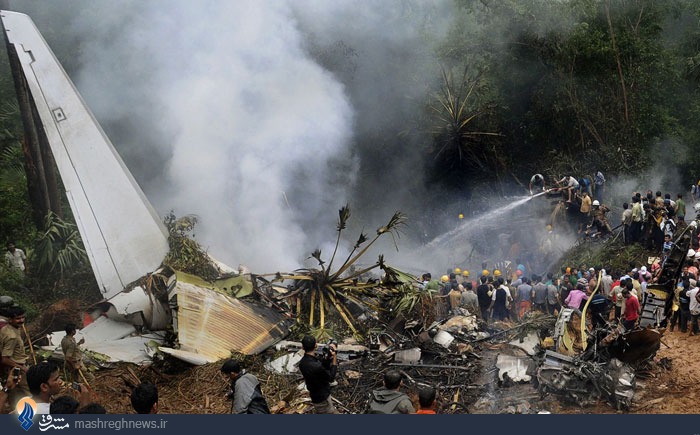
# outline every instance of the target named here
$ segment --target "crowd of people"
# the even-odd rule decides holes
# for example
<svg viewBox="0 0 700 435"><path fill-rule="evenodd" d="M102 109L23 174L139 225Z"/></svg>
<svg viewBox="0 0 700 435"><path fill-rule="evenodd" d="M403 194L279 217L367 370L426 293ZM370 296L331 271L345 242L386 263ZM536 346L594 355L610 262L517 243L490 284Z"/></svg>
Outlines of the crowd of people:
<svg viewBox="0 0 700 435"><path fill-rule="evenodd" d="M442 276L440 280L434 280L429 273L423 275L422 288L433 290L449 309L447 315L473 314L485 322L502 321L522 321L531 311L556 315L564 308L572 309L580 314L587 302L592 328L622 325L628 331L636 327L647 292L647 284L654 282L661 269L661 261L654 262L651 266L631 266L625 271L607 271L601 267L562 267L561 272L555 275L551 273L541 276L534 274L528 277L522 264L509 276L496 269L492 270L484 269L476 281L469 279L469 272L458 269ZM690 249L675 291L673 309L668 322L671 332L676 328L683 332L697 333L700 314L700 299L698 295L698 272L700 268L700 252Z"/></svg>
<svg viewBox="0 0 700 435"><path fill-rule="evenodd" d="M73 337L75 333L75 325L70 324L66 326L67 337L62 344L66 359L63 372L64 376L73 381L69 390L74 394L58 396L64 389L64 380L61 375L61 366L50 361L37 362L34 354L31 363L23 337L25 317L25 310L10 298L3 296L0 301L0 412L4 414L7 404L13 411L23 397L31 397L37 405L37 414L58 413L97 413L104 412L104 408L94 400L95 396L87 380L93 378L85 371L82 375L82 354ZM82 383L78 378L76 372L81 373Z"/></svg>
<svg viewBox="0 0 700 435"><path fill-rule="evenodd" d="M624 202L621 220L623 227L625 244L642 243L646 249L666 252L670 251L672 241L678 230L684 228L687 208L686 204L681 193L677 194L675 200L671 199L671 194L658 191L654 195L650 189L644 196L639 192L635 192L631 199L631 203Z"/></svg>

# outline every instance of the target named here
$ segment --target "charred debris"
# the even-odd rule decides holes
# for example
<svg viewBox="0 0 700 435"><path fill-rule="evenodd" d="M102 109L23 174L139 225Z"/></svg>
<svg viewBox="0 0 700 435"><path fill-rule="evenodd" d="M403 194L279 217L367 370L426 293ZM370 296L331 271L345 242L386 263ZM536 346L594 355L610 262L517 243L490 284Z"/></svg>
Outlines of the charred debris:
<svg viewBox="0 0 700 435"><path fill-rule="evenodd" d="M451 312L447 298L438 291L427 289L418 278L387 265L382 255L370 266L358 267L361 257L382 236L398 237L406 218L398 212L370 238L362 233L342 263L335 257L350 215L348 206L339 209L336 248L327 261L317 249L312 255L319 267L258 276L242 268L225 273L188 235L196 222L192 217L166 219L171 250L160 270L136 283L170 308L175 330L169 330L162 345L151 354L156 366L164 364L173 356L193 364L204 364L232 356L244 359L285 394L277 400L276 412L307 412L311 408L301 386L303 380L296 366L303 353L297 340L305 333L314 334L321 343L338 340L340 368L334 395L340 408L352 413L364 413L372 390L380 387L385 370L399 369L410 392L425 383L439 389L442 413L490 412L531 413L547 410L553 399L583 406L603 400L619 410L631 407L638 370L644 371L660 346L661 334L657 328L659 313L645 328L626 333L614 326L592 330L585 321L587 305L581 312L563 308L557 317L533 311L520 321L486 322L464 308ZM260 307L241 319L250 322L264 316L264 310L273 311L280 317L266 315L263 341L248 334L248 327L237 328L227 343L205 340L210 330L192 334L183 322L195 322L177 314L184 310L203 313L203 307L186 307L182 299L172 302L172 276L184 282L192 282L245 303L248 307ZM205 352L209 346L220 346L216 352ZM232 322L241 326L240 319L223 318ZM187 336L195 336L198 344L193 345Z"/></svg>

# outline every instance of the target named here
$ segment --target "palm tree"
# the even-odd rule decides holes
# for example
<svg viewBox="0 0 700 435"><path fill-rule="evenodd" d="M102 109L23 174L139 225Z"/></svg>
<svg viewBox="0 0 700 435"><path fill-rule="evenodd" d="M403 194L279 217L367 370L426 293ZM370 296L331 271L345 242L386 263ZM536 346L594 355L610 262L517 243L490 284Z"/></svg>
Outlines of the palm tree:
<svg viewBox="0 0 700 435"><path fill-rule="evenodd" d="M310 256L318 261L318 269L297 269L293 275L276 274L273 281L295 280L294 291L286 297L296 296L297 314L300 321L303 317L312 328L316 328L316 335L322 338L330 335L327 325L327 316L332 312L336 312L355 335L358 331L354 323L354 318L348 307L350 301L364 306L368 304L361 300L361 296L371 294L371 290L378 288L376 282L360 282L359 278L364 274L377 268L387 271L392 270L385 265L383 255L379 256L376 262L368 266L357 269L355 267L358 261L379 238L386 234L391 234L395 245L401 229L405 225L406 217L400 212L396 212L385 225L377 229L374 237L370 241L367 235L361 233L347 257L338 269L333 271L332 266L337 254L343 232L351 215L350 209L347 205L339 210L339 216L336 229L338 233L334 250L327 267L320 249L315 250Z"/></svg>

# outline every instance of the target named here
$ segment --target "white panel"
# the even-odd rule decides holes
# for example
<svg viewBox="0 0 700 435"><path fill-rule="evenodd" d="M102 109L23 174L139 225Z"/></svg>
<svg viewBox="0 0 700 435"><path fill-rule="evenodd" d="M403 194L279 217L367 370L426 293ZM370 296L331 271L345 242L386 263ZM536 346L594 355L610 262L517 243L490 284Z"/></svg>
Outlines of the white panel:
<svg viewBox="0 0 700 435"><path fill-rule="evenodd" d="M94 272L104 297L108 298L122 291L124 286L158 267L168 251L166 230L148 201L30 18L24 14L2 11L0 13L8 39L15 46L28 84L49 141Z"/></svg>

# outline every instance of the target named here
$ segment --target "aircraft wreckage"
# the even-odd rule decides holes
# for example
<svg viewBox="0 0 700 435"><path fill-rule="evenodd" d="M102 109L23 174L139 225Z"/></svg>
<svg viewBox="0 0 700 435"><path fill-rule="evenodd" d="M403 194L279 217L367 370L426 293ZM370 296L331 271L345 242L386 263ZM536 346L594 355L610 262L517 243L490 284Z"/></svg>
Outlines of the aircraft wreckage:
<svg viewBox="0 0 700 435"><path fill-rule="evenodd" d="M146 364L155 352L162 352L194 364L203 364L230 357L231 353L256 354L283 340L303 312L317 335L329 337L326 322L329 308L355 333L358 319L375 316L384 298L394 298L389 307L394 316L384 332L368 331L369 348L349 346L348 351L356 356L371 350L391 354L394 366L430 368L416 343L433 343L452 355L473 353L471 345L496 337L502 332L479 332L476 317L466 312L445 322L420 306L432 295L415 291L418 279L385 265L382 257L368 267L357 267L357 261L381 235L394 234L405 221L399 212L370 239L362 233L347 259L333 272L334 253L327 266L319 251L313 252L320 269L303 269L290 274L254 275L243 268L231 269L199 250L202 269L195 271L180 269L171 260L176 243L187 243L186 233L195 222L188 218L161 221L30 18L22 14L2 10L1 17L11 58L15 54L22 72L14 77L21 81L33 106L31 117L37 133L50 146L93 271L104 300L96 306L77 338L85 338L84 349L105 355L111 360ZM551 329L545 328L526 347L537 363L537 369L525 372L519 359L498 356L499 380L508 372L511 379L536 380L541 392L561 394L580 404L603 398L620 408L629 408L635 385L634 366L655 356L663 333L657 328L664 323L689 242L696 229L694 224L681 233L655 285L649 285L650 295L643 305L641 329L626 333L610 326L590 331L585 323L588 303L580 313L564 308ZM339 211L338 241L351 212L346 206ZM376 267L384 271L383 282L360 278ZM400 313L418 309L424 313L420 320L403 318ZM56 332L49 339L58 345L64 333ZM457 368L452 364L433 364L434 369ZM288 356L277 364L293 369ZM121 216L129 216L129 225L124 225ZM280 346L287 348L295 346L284 341ZM407 330L414 340L405 340Z"/></svg>
<svg viewBox="0 0 700 435"><path fill-rule="evenodd" d="M358 277L375 268L383 267L389 279L400 273L384 265L382 257L372 266L357 271L355 263L380 236L394 233L404 222L404 216L397 212L372 240L362 234L347 260L335 272L325 266L319 251L312 254L319 262L320 269L305 269L289 274L274 273L269 279L249 273L243 266L236 271L211 257L185 234L192 229L196 219L167 217L167 228L158 216L28 15L2 10L1 17L17 88L32 104L23 119L42 144L49 144L90 263L104 300L92 311L85 327L76 336L85 339L84 349L107 355L110 359L138 363L147 362L156 350L195 364L203 364L230 357L231 353L257 354L287 336L301 310L309 313L309 324L324 331L326 312L331 307L355 333L353 318L362 314L363 303L358 299L377 286L376 281L358 284ZM187 251L198 256L197 270L178 269L177 248L184 243ZM340 212L338 232L343 229L351 211L345 206ZM49 336L51 343L58 344L65 333L57 332Z"/></svg>
<svg viewBox="0 0 700 435"><path fill-rule="evenodd" d="M238 299L259 291L250 275L233 270L210 258L210 263L216 279L205 280L167 267L163 262L169 251L169 234L143 193L30 18L24 14L2 11L1 16L10 56L16 55L22 72L14 77L22 81L20 89L26 89L33 108L31 116L36 131L49 146L57 166L90 263L104 300L90 315L92 322L80 331L86 349L102 353L118 360L141 362L148 360L146 344L163 343L167 329L176 335L177 350L161 346L160 350L195 363L209 362L230 356L231 350L248 354L259 352L286 336L293 322L288 314L252 298ZM61 332L52 335L53 343L60 343ZM148 334L134 334L138 331L155 331ZM125 226L123 216L128 216L129 223Z"/></svg>

